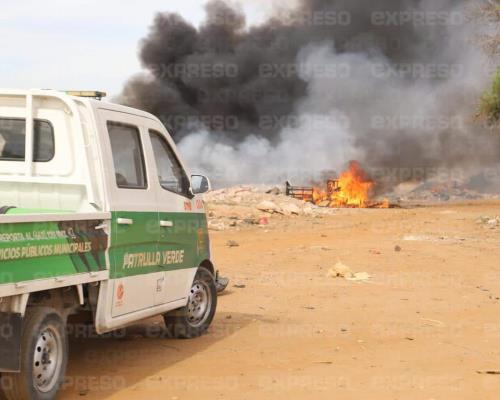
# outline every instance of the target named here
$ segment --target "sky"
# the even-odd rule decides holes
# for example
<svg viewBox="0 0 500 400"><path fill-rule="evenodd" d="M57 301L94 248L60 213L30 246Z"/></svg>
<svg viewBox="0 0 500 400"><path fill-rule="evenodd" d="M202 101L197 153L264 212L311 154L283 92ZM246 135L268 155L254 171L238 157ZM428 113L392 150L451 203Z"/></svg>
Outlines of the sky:
<svg viewBox="0 0 500 400"><path fill-rule="evenodd" d="M0 29L0 45L1 53L0 74L0 87L21 89L34 88L45 88L65 90L99 90L107 92L110 97L119 94L123 85L129 77L142 71L138 57L138 43L147 33L156 12L163 11L179 12L186 19L198 25L204 18L203 6L207 0L5 0L1 0ZM257 23L266 17L271 2L264 0L247 0L240 3L245 10L250 24Z"/></svg>

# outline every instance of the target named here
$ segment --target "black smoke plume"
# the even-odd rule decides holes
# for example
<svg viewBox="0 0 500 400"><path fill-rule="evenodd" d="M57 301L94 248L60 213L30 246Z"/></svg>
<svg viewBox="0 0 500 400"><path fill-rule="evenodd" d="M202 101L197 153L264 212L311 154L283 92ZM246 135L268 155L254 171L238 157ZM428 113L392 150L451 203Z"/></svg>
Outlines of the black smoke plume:
<svg viewBox="0 0 500 400"><path fill-rule="evenodd" d="M467 8L473 1L456 0L302 0L292 9L281 8L260 26L247 27L245 15L237 5L220 0L212 0L206 6L206 21L197 28L178 15L171 13L158 13L148 35L140 44L140 59L147 73L130 79L119 98L122 103L149 111L160 118L191 161L207 172L218 175L220 182L280 180L293 170L308 175L339 167L353 157L384 175L391 174L392 183L415 179L426 179L430 171L438 167L452 168L491 164L499 160L500 140L474 119L476 103L489 77L489 71L472 39L478 27L467 19Z"/></svg>

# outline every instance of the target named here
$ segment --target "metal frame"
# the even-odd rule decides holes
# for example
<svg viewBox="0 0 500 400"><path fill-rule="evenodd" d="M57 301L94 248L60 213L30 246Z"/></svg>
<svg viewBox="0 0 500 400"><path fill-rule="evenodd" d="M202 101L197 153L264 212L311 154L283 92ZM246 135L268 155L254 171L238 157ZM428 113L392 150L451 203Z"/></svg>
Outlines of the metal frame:
<svg viewBox="0 0 500 400"><path fill-rule="evenodd" d="M311 187L304 187L292 186L290 182L288 180L286 183L286 196L292 197L296 199L308 201L312 202L314 189Z"/></svg>

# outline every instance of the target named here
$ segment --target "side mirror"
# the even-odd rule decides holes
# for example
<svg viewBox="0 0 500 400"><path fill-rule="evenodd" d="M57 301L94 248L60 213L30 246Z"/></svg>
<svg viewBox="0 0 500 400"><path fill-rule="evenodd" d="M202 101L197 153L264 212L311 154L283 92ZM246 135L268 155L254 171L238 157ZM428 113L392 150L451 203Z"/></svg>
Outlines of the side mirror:
<svg viewBox="0 0 500 400"><path fill-rule="evenodd" d="M202 194L207 192L211 190L211 185L210 181L206 176L200 175L192 175L191 178L191 185L193 194Z"/></svg>

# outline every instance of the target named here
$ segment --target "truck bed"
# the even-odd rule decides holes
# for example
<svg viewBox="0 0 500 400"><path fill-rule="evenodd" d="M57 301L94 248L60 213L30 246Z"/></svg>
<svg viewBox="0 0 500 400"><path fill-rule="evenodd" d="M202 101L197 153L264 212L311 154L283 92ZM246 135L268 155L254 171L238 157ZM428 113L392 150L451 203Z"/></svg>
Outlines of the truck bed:
<svg viewBox="0 0 500 400"><path fill-rule="evenodd" d="M14 208L6 210L5 214L0 216L0 297L22 293L26 291L32 291L34 282L43 289L74 284L75 277L83 283L91 281L107 272L106 258L105 254L109 244L108 235L101 225L111 218L110 213L94 213L90 214L65 212L50 210L38 210Z"/></svg>

